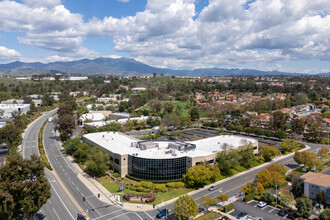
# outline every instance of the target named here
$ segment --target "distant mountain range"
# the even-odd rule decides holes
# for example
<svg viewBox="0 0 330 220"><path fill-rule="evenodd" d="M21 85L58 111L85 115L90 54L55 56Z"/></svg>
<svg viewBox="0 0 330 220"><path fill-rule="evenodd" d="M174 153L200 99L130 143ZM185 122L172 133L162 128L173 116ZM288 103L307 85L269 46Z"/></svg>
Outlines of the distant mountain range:
<svg viewBox="0 0 330 220"><path fill-rule="evenodd" d="M282 72L276 71L263 71L252 69L234 69L214 68L210 68L190 70L176 70L164 68L159 68L153 67L129 58L120 58L116 59L110 58L99 58L95 59L84 59L66 62L58 62L42 63L38 62L30 63L19 62L19 61L6 64L0 64L0 75L16 76L21 75L46 74L51 74L60 73L74 75L139 75L156 73L158 74L182 76L182 75L199 76L210 76L245 75L292 75L290 76L306 75L307 74ZM314 75L330 76L330 72L326 73L320 73Z"/></svg>

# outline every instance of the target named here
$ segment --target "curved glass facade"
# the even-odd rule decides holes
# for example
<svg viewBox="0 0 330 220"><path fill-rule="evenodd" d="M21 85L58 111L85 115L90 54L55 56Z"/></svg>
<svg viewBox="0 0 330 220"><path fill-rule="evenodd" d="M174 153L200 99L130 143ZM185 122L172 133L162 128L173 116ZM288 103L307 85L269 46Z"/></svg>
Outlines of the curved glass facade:
<svg viewBox="0 0 330 220"><path fill-rule="evenodd" d="M175 158L165 159L158 159L142 158L129 155L128 158L128 174L132 176L140 179L151 180L151 181L158 180L172 180L181 179L183 175L187 173L186 157Z"/></svg>

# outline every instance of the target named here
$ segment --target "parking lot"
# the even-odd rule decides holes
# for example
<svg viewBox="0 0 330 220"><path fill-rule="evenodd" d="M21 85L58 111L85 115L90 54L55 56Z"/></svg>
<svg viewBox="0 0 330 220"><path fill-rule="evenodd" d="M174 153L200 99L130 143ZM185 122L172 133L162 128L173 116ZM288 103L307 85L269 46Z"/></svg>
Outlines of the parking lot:
<svg viewBox="0 0 330 220"><path fill-rule="evenodd" d="M235 217L241 212L245 212L249 215L253 217L260 217L264 219L265 220L271 220L278 219L278 220L282 219L286 219L285 217L281 217L277 215L279 209L273 207L268 205L262 208L257 207L258 202L256 201L252 201L248 203L243 202L239 201L235 201L237 202L234 202L234 211L230 212L229 214Z"/></svg>

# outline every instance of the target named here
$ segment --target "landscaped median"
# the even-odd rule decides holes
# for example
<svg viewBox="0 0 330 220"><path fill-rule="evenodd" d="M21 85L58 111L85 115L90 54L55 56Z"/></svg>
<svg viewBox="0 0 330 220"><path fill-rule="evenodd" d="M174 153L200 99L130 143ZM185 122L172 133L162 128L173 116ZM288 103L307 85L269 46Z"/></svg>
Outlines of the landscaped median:
<svg viewBox="0 0 330 220"><path fill-rule="evenodd" d="M44 149L43 139L44 133L44 129L48 122L48 120L46 120L43 124L39 131L38 138L38 147L40 155L41 160L44 167L46 167L50 170L53 170L49 162Z"/></svg>

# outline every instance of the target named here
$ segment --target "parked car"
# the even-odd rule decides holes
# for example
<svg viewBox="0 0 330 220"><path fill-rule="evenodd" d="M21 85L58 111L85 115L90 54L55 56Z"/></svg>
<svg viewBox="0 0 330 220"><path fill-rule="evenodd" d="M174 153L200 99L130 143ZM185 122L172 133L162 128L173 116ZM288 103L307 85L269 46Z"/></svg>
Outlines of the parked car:
<svg viewBox="0 0 330 220"><path fill-rule="evenodd" d="M263 218L261 217L255 217L254 220L263 220Z"/></svg>
<svg viewBox="0 0 330 220"><path fill-rule="evenodd" d="M198 207L198 212L201 213L205 211L205 209L200 207Z"/></svg>
<svg viewBox="0 0 330 220"><path fill-rule="evenodd" d="M212 191L213 191L217 189L217 187L216 186L212 186L207 190Z"/></svg>
<svg viewBox="0 0 330 220"><path fill-rule="evenodd" d="M289 211L288 216L287 214L287 218L294 220L298 218L296 217L298 217L294 211Z"/></svg>
<svg viewBox="0 0 330 220"><path fill-rule="evenodd" d="M237 219L241 219L247 215L247 213L245 212L240 212L236 217Z"/></svg>
<svg viewBox="0 0 330 220"><path fill-rule="evenodd" d="M282 216L286 216L288 213L289 212L285 209L281 209L280 211L279 209L278 215L284 217Z"/></svg>
<svg viewBox="0 0 330 220"><path fill-rule="evenodd" d="M260 201L257 205L257 207L263 208L264 207L268 204L267 203L263 201Z"/></svg>
<svg viewBox="0 0 330 220"><path fill-rule="evenodd" d="M246 220L254 220L254 217L253 217L249 215L248 215L243 218Z"/></svg>
<svg viewBox="0 0 330 220"><path fill-rule="evenodd" d="M82 214L78 213L77 216L77 220L86 220L86 219Z"/></svg>
<svg viewBox="0 0 330 220"><path fill-rule="evenodd" d="M167 213L169 213L167 209L164 209L160 211L156 216L157 218L161 218L167 215L169 214Z"/></svg>

